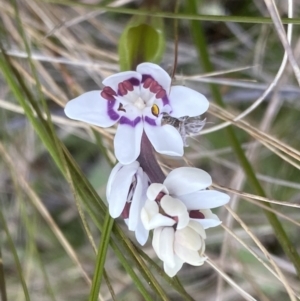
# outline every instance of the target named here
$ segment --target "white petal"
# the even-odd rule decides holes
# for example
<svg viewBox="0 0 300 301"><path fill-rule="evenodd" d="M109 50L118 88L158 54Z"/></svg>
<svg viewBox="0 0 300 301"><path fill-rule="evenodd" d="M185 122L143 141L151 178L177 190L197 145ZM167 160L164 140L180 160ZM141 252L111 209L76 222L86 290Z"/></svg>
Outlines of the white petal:
<svg viewBox="0 0 300 301"><path fill-rule="evenodd" d="M144 121L144 129L151 143L156 151L162 154L173 156L183 156L183 143L182 138L178 131L174 127L170 125L158 126L151 125Z"/></svg>
<svg viewBox="0 0 300 301"><path fill-rule="evenodd" d="M203 219L194 219L192 220L196 221L203 226L204 229L211 228L211 227L215 227L221 224L221 222L216 214L212 213L213 212L209 209L204 209L199 211L204 214L205 218Z"/></svg>
<svg viewBox="0 0 300 301"><path fill-rule="evenodd" d="M166 262L164 262L164 270L166 274L170 277L174 277L182 267L184 261L182 261L175 253L174 255L175 263L174 267L171 267L166 264Z"/></svg>
<svg viewBox="0 0 300 301"><path fill-rule="evenodd" d="M137 159L140 153L141 141L143 130L143 124L141 120L134 125L124 123L120 123L122 119L127 117L123 116L120 121L117 130L114 140L114 146L116 158L123 164L129 164ZM138 116L129 116L130 120L135 120L135 118L141 118Z"/></svg>
<svg viewBox="0 0 300 301"><path fill-rule="evenodd" d="M206 229L218 226L222 223L219 219L219 221L214 219L192 219L196 221L203 226L204 229Z"/></svg>
<svg viewBox="0 0 300 301"><path fill-rule="evenodd" d="M147 198L147 191L151 182L148 176L144 171L143 174L143 197L144 195L146 200Z"/></svg>
<svg viewBox="0 0 300 301"><path fill-rule="evenodd" d="M191 250L183 246L175 241L174 243L174 247L175 253L178 257L187 263L188 263L195 266L199 266L203 264L206 259L205 257L199 255L198 251Z"/></svg>
<svg viewBox="0 0 300 301"><path fill-rule="evenodd" d="M169 96L169 100L173 111L169 114L173 117L179 118L180 117L187 116L191 117L200 115L207 111L208 107L209 107L209 103L205 96L196 91L186 87L182 86L172 86Z"/></svg>
<svg viewBox="0 0 300 301"><path fill-rule="evenodd" d="M111 187L116 175L118 172L123 166L121 163L117 163L112 170L109 177L106 188L106 195L107 201L109 201L109 197L111 192ZM134 163L135 162L131 163L134 164ZM138 164L139 166L139 163Z"/></svg>
<svg viewBox="0 0 300 301"><path fill-rule="evenodd" d="M158 214L152 217L147 224L145 223L143 217L142 219L143 223L145 227L145 228L149 230L154 229L158 227L165 226L172 226L176 223L173 219L159 213ZM142 211L143 213L143 210Z"/></svg>
<svg viewBox="0 0 300 301"><path fill-rule="evenodd" d="M201 247L203 243L203 240L196 231L189 227L185 227L185 228L179 230L177 229L175 233L175 238L176 242L191 250L198 251Z"/></svg>
<svg viewBox="0 0 300 301"><path fill-rule="evenodd" d="M156 202L155 201L147 200L144 206L141 211L141 219L143 224L145 228L149 230L154 229L161 226L171 226L175 224L175 221L172 219L159 213L159 208Z"/></svg>
<svg viewBox="0 0 300 301"><path fill-rule="evenodd" d="M146 201L143 208L142 209L141 215L143 223L146 224L147 224L152 217L159 213L159 207L157 203L153 200L146 200Z"/></svg>
<svg viewBox="0 0 300 301"><path fill-rule="evenodd" d="M119 120L120 116L117 112L118 102L113 100L111 101L105 99L100 95L101 91L90 91L79 96L73 99L67 103L65 109L64 108L65 113L69 118L86 122L95 125L103 127L109 127L116 123Z"/></svg>
<svg viewBox="0 0 300 301"><path fill-rule="evenodd" d="M149 187L147 191L147 198L150 200L155 200L157 196L160 192L164 192L164 193L168 194L168 190L167 189L163 184L159 183L152 183Z"/></svg>
<svg viewBox="0 0 300 301"><path fill-rule="evenodd" d="M139 219L139 221L135 231L135 236L140 245L142 245L142 246L147 242L149 235L149 230L145 229L141 221L141 219Z"/></svg>
<svg viewBox="0 0 300 301"><path fill-rule="evenodd" d="M160 248L160 238L163 228L164 227L157 227L159 228L155 228L153 232L153 236L152 243L153 248L159 259L161 259Z"/></svg>
<svg viewBox="0 0 300 301"><path fill-rule="evenodd" d="M151 63L143 63L138 65L136 71L143 75L150 75L154 80L158 82L158 84L162 86L165 90L168 95L171 83L171 79L167 72L159 66L155 64Z"/></svg>
<svg viewBox="0 0 300 301"><path fill-rule="evenodd" d="M137 161L136 163L138 164L132 164L124 166L116 175L115 179L112 184L111 188L111 192L108 201L109 205L109 209L110 215L114 218L118 217L122 212L126 203L129 190L132 180L133 175L135 174L137 170L136 166L139 165Z"/></svg>
<svg viewBox="0 0 300 301"><path fill-rule="evenodd" d="M212 180L209 174L203 170L197 168L187 167L181 167L173 170L169 173L163 184L168 188L170 195L179 196L191 193L206 188L212 184Z"/></svg>
<svg viewBox="0 0 300 301"><path fill-rule="evenodd" d="M146 242L149 236L149 230L146 229L143 224L141 218L141 208L144 206L147 199L146 194L147 189L149 186L149 181L148 177L146 173L142 172L143 175L142 180L142 194L140 202L140 211L138 212L139 214L138 223L135 229L135 235L138 242L142 245L144 245Z"/></svg>
<svg viewBox="0 0 300 301"><path fill-rule="evenodd" d="M160 238L160 245L159 245L161 260L165 262L166 262L167 265L171 267L175 267L174 251L173 247L174 241L174 229L171 227L164 227L161 233Z"/></svg>
<svg viewBox="0 0 300 301"><path fill-rule="evenodd" d="M185 228L188 224L190 220L190 219L188 211L185 211L185 212L178 216L177 229L181 229Z"/></svg>
<svg viewBox="0 0 300 301"><path fill-rule="evenodd" d="M213 213L210 209L202 209L200 210L202 214L203 213L205 217L205 219L214 219L219 221L219 219L217 215Z"/></svg>
<svg viewBox="0 0 300 301"><path fill-rule="evenodd" d="M230 199L229 195L226 194L218 191L212 190L204 190L200 191L197 191L189 194L181 195L180 198L181 201L184 202L188 210L193 210L206 209L215 208L223 205L227 203Z"/></svg>
<svg viewBox="0 0 300 301"><path fill-rule="evenodd" d="M206 256L204 254L206 247L205 242L203 239L201 247L198 251L199 255L203 257Z"/></svg>
<svg viewBox="0 0 300 301"><path fill-rule="evenodd" d="M196 232L204 239L206 238L206 234L204 229L202 225L191 219L188 225L188 227L192 229Z"/></svg>
<svg viewBox="0 0 300 301"><path fill-rule="evenodd" d="M181 229L187 226L188 223L190 218L189 219L189 214L185 205L178 199L176 199L168 195L165 195L161 200L161 206L167 215L174 217L178 217L177 228L177 229Z"/></svg>
<svg viewBox="0 0 300 301"><path fill-rule="evenodd" d="M141 168L139 168L136 174L136 179L137 181L136 186L133 195L129 213L128 226L129 230L134 231L135 231L139 221L140 220L141 210L145 203L146 199L142 199L143 186L142 183L143 172Z"/></svg>
<svg viewBox="0 0 300 301"><path fill-rule="evenodd" d="M162 208L168 215L173 216L177 216L181 214L186 211L187 211L187 209L183 202L182 202L178 199L172 197L168 195L166 195L162 197L160 204Z"/></svg>
<svg viewBox="0 0 300 301"><path fill-rule="evenodd" d="M140 74L138 72L132 71L124 71L126 72L121 72L110 76L103 80L103 85L111 87L117 94L118 90L118 84L126 80L132 81L132 79L134 79L140 83L142 78Z"/></svg>

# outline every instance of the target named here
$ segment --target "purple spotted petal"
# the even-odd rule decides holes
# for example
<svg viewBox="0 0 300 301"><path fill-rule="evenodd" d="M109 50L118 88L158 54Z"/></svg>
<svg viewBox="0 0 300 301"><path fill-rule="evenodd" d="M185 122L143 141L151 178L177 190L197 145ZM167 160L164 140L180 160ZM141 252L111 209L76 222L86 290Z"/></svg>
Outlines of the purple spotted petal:
<svg viewBox="0 0 300 301"><path fill-rule="evenodd" d="M139 86L142 79L142 75L137 72L133 71L124 71L126 72L121 72L110 76L103 80L103 85L111 87L117 94L118 90L118 85L124 81L128 80L131 84L135 86Z"/></svg>
<svg viewBox="0 0 300 301"><path fill-rule="evenodd" d="M81 95L74 99L68 102L65 108L65 113L69 118L81 121L87 122L87 123L103 127L109 127L116 123L119 120L120 116L117 112L118 104L117 100L109 100L105 99L100 95L101 91L91 91Z"/></svg>
<svg viewBox="0 0 300 301"><path fill-rule="evenodd" d="M155 64L151 63L143 63L138 65L136 71L143 75L143 79L145 79L149 77L153 78L154 80L158 82L158 84L162 86L168 94L170 89L171 83L171 79L167 72L159 66Z"/></svg>

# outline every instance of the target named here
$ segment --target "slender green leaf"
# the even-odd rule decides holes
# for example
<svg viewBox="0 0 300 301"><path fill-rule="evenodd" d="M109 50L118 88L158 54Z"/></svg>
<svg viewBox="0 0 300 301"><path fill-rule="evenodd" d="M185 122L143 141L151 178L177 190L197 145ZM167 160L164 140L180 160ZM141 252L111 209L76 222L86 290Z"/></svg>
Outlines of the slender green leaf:
<svg viewBox="0 0 300 301"><path fill-rule="evenodd" d="M115 293L112 287L111 282L109 278L105 269L104 270L103 276L105 280L109 291L111 295L111 297L113 301L117 301Z"/></svg>
<svg viewBox="0 0 300 301"><path fill-rule="evenodd" d="M13 240L11 236L5 219L1 210L0 211L0 223L2 224L2 228L6 234L7 240L10 248L13 255L17 270L19 278L20 279L26 301L30 301L30 298L28 289L23 275L22 268L17 252L16 248L15 248Z"/></svg>
<svg viewBox="0 0 300 301"><path fill-rule="evenodd" d="M1 247L0 249L0 292L1 300L3 301L7 301L6 285L4 270L3 258L2 256Z"/></svg>
<svg viewBox="0 0 300 301"><path fill-rule="evenodd" d="M150 12L146 10L136 9L123 8L111 7L105 6L101 4L93 4L85 2L70 1L64 0L39 0L47 3L57 3L62 5L71 6L79 6L94 9L102 9L105 11L118 13L123 14L135 15L157 17L174 19L191 20L205 21L214 22L232 22L239 23L262 24L273 24L272 19L267 17L236 16L228 15L229 16L221 15L200 15L196 13L190 13L186 14L182 13L164 12L157 11L153 12ZM300 18L281 18L282 24L300 24Z"/></svg>
<svg viewBox="0 0 300 301"><path fill-rule="evenodd" d="M110 236L112 228L114 221L110 216L109 212L107 211L104 223L103 228L102 234L99 246L97 255L95 269L92 284L91 291L89 297L89 301L97 301L100 289L102 277L104 270L104 266L106 257L107 249L109 244Z"/></svg>

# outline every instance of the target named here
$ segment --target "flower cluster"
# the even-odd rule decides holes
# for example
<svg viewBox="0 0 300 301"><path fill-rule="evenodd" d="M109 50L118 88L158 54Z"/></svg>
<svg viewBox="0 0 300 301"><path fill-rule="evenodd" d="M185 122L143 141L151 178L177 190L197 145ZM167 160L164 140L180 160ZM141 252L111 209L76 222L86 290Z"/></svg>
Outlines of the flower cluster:
<svg viewBox="0 0 300 301"><path fill-rule="evenodd" d="M108 180L106 193L110 215L114 218L121 216L127 224L129 230L134 231L137 241L143 246L148 239L150 230L154 230L152 244L158 257L163 261L165 271L171 278L177 273L185 262L195 266L202 265L206 259L204 254L206 233L205 229L219 225L221 221L210 209L224 205L230 200L228 195L208 188L213 184L210 175L201 169L189 167L182 167L175 169L165 176L155 158L153 149L162 154L173 156L183 156L183 148L186 144L186 136L198 133L206 122L199 117L208 109L209 102L203 95L193 90L183 86L171 86L171 78L163 69L153 63L143 63L138 65L136 71L123 72L110 76L103 81L104 86L103 90L87 92L67 103L65 112L68 117L102 127L109 127L119 122L114 140L115 155L119 162L113 169Z"/></svg>
<svg viewBox="0 0 300 301"><path fill-rule="evenodd" d="M205 258L203 255L205 248L205 229L219 225L221 223L218 217L212 213L210 209L226 204L229 200L229 195L216 191L207 189L212 183L210 175L204 171L200 169L188 167L180 167L170 172L163 183L154 183L150 185L147 191L147 200L142 210L141 215L142 221L146 229L150 230L154 228L153 247L159 257L164 263L164 270L170 276L174 276L182 266L184 262L197 266L204 264Z"/></svg>

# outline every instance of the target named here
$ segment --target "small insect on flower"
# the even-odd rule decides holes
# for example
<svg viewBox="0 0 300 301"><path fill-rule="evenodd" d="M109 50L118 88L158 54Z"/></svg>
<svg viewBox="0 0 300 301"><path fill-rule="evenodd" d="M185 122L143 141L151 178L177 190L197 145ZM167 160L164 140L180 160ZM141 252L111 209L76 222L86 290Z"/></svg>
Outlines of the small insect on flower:
<svg viewBox="0 0 300 301"><path fill-rule="evenodd" d="M165 114L164 115L162 119L162 124L169 124L177 129L181 136L183 141L184 146L188 146L188 145L186 140L188 136L193 136L198 134L202 129L205 125L206 121L206 119L201 119L201 116L190 117L186 116L178 118L179 119L169 116L171 115Z"/></svg>
<svg viewBox="0 0 300 301"><path fill-rule="evenodd" d="M88 92L68 102L65 108L65 112L68 117L102 127L109 127L119 122L116 134L114 140L115 155L120 163L125 164L129 164L136 160L140 153L141 145L141 138L144 131L156 151L163 154L174 156L182 156L183 152L184 140L176 127L162 121L164 114L176 119L194 117L201 115L208 109L209 103L205 96L189 88L182 86L171 86L171 79L167 72L157 65L150 63L143 63L138 65L136 71L131 71L123 72L110 76L103 81L104 86L103 90ZM192 131L185 128L187 132Z"/></svg>

